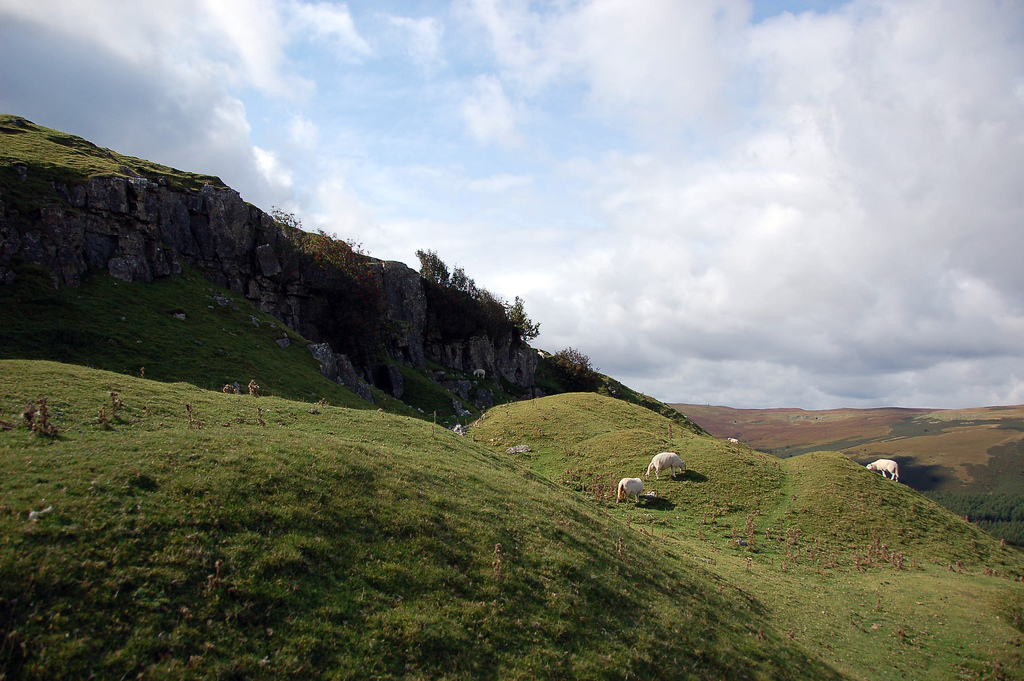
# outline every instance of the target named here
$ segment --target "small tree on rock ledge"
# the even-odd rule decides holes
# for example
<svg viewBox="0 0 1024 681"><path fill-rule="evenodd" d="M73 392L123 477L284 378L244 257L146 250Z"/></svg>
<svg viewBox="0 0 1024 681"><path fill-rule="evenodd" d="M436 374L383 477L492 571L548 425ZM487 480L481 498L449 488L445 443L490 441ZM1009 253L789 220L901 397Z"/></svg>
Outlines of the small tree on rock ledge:
<svg viewBox="0 0 1024 681"><path fill-rule="evenodd" d="M551 358L552 365L556 374L567 391L574 392L592 392L598 388L600 378L598 370L592 367L588 356L571 347L569 347L554 354Z"/></svg>
<svg viewBox="0 0 1024 681"><path fill-rule="evenodd" d="M513 325L519 333L520 337L523 341L528 342L536 338L539 334L540 323L534 323L526 314L523 300L517 296L512 304L505 304L506 314Z"/></svg>

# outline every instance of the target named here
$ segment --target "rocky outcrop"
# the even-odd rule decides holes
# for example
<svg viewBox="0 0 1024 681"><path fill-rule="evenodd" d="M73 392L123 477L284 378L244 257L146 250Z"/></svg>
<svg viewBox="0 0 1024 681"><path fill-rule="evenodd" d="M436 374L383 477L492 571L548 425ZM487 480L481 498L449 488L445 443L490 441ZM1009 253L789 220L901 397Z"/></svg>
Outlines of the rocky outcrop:
<svg viewBox="0 0 1024 681"><path fill-rule="evenodd" d="M386 335L389 355L406 364L413 366L424 366L425 360L423 341L427 312L427 305L419 274L402 263L377 261L371 264L375 279L384 296L385 314L391 327Z"/></svg>
<svg viewBox="0 0 1024 681"><path fill-rule="evenodd" d="M347 387L368 402L373 402L372 394L369 385L358 377L354 367L345 355L334 353L328 343L310 343L308 348L320 365L321 373L328 379L339 383Z"/></svg>
<svg viewBox="0 0 1024 681"><path fill-rule="evenodd" d="M31 205L11 199L11 188L0 187L0 283L11 283L15 276L12 265L20 259L49 270L55 286L78 286L89 268L103 269L122 281L145 282L179 273L185 263L213 281L241 295L318 345L326 345L318 357L326 375L369 397L368 382L399 397L403 389L401 373L393 365L377 363L375 339L362 338L338 322L332 297L339 292L328 273L295 255L288 232L266 213L248 204L231 188L205 185L195 190L172 189L163 178L119 177L93 178L79 184L52 183L49 196L33 196ZM480 368L517 386L531 387L538 358L532 349L512 339L489 339L485 334L443 343L426 339L428 305L419 274L404 264L367 258L366 266L383 295L384 317L383 347L389 357L409 366L423 366L428 359L467 372ZM14 182L27 182L33 169L23 167Z"/></svg>
<svg viewBox="0 0 1024 681"><path fill-rule="evenodd" d="M495 342L485 336L475 336L463 341L455 341L447 343L431 342L427 344L426 353L432 360L440 364L467 372L483 368L492 377L498 376L515 385L524 386L532 385L539 358L535 351L527 347L516 345L509 339Z"/></svg>

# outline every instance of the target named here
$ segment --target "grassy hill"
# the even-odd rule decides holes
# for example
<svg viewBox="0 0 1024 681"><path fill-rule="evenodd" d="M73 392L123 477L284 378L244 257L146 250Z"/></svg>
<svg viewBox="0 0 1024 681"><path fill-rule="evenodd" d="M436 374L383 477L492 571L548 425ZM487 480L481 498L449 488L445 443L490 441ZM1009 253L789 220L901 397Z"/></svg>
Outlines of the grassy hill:
<svg viewBox="0 0 1024 681"><path fill-rule="evenodd" d="M237 396L51 362L1 361L0 366L0 419L16 425L27 402L45 397L55 436L37 435L20 425L0 433L4 478L0 491L0 620L4 624L0 668L7 678L101 677L188 678L318 676L336 678L622 678L625 674L676 678L841 678L772 628L755 602L699 565L665 551L600 507L535 474L489 447L418 419L371 411L310 405L271 397ZM106 428L96 417L114 390L124 403ZM186 403L202 428L190 427ZM27 514L53 508L36 521Z"/></svg>
<svg viewBox="0 0 1024 681"><path fill-rule="evenodd" d="M577 492L680 561L702 566L745 594L778 632L847 678L1021 678L1020 655L1021 555L914 491L885 479L832 452L810 453L781 461L750 448L675 428L669 433L669 421L644 410L590 395L557 396L492 410L470 433L496 450L525 445L531 450L517 455L523 464ZM621 476L642 476L651 454L666 449L679 452L688 467L684 476L647 481L647 489L657 494L638 505L612 503L614 484Z"/></svg>
<svg viewBox="0 0 1024 681"><path fill-rule="evenodd" d="M495 407L463 438L422 419L266 397L237 396L60 363L0 361L0 421L0 452L6 471L0 494L0 617L5 627L0 663L8 679L80 676L161 678L318 676L349 678L621 678L626 674L678 678L1024 678L1019 651L1024 566L1019 555L912 491L829 453L780 460L690 431L642 407L591 394L569 394ZM614 504L611 484L618 476L641 474L651 453L665 446L679 451L688 465L686 475L647 482L657 496L636 504ZM34 434L18 422L26 403L45 397L54 436ZM509 455L507 448L526 444L532 451ZM114 415L110 392L124 403ZM35 521L27 514L53 508Z"/></svg>

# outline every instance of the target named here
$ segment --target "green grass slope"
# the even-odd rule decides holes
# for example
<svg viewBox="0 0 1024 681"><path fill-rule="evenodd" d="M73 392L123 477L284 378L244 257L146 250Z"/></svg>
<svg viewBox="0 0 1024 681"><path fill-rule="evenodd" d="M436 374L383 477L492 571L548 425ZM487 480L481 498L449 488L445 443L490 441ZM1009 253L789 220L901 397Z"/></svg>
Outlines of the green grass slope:
<svg viewBox="0 0 1024 681"><path fill-rule="evenodd" d="M0 669L5 678L625 678L841 678L827 663L813 659L771 627L756 603L697 564L677 560L593 505L491 450L425 421L374 411L322 407L270 397L238 396L63 364L6 360L0 368L0 457L4 472L0 489ZM36 435L17 423L26 403L45 397L56 435ZM105 428L95 417L113 390L124 402ZM33 521L28 512L53 509Z"/></svg>
<svg viewBox="0 0 1024 681"><path fill-rule="evenodd" d="M22 265L16 283L0 287L0 305L5 321L0 327L0 358L53 360L169 382L183 381L212 391L237 382L245 393L250 380L255 380L263 394L310 402L324 400L335 406L377 409L434 420L449 427L456 422L451 393L427 377L438 366L419 368L398 365L406 386L401 400L372 388L374 404L367 403L345 387L324 378L308 347L309 341L242 297L212 283L185 266L184 273L147 283L122 282L103 272L91 272L78 288L53 289L49 277L35 269ZM476 382L491 389L497 401L511 400L510 387L492 379ZM476 417L481 413L473 405L462 402ZM473 378L449 370L451 377ZM286 339L288 345L282 348L278 341Z"/></svg>
<svg viewBox="0 0 1024 681"><path fill-rule="evenodd" d="M651 456L662 451L677 451L688 467L686 472L673 479L664 474L646 480L645 489L657 495L653 506L684 510L691 519L701 516L706 523L713 516L735 521L752 513L809 536L851 547L874 538L924 559L981 564L1019 565L1016 552L999 546L996 540L904 485L895 484L833 452L811 453L781 461L755 450L676 427L672 421L641 407L589 393L571 393L495 408L472 428L473 437L499 449L526 446L531 450L516 455L537 472L597 499L611 499L620 477L644 477Z"/></svg>
<svg viewBox="0 0 1024 681"><path fill-rule="evenodd" d="M14 285L0 286L0 304L5 320L0 330L0 358L54 360L164 381L184 381L213 391L238 381L245 393L250 381L255 380L263 393L313 402L323 399L336 406L371 407L348 389L323 377L305 339L241 297L211 283L187 268L182 275L159 279L150 284L119 281L104 272L91 273L79 288L52 289L52 283L25 270ZM287 347L282 348L278 341L287 338Z"/></svg>
<svg viewBox="0 0 1024 681"><path fill-rule="evenodd" d="M798 525L806 535L825 538L842 546L853 546L868 539L917 557L950 563L963 562L1000 568L1020 569L1017 552L1001 547L993 537L947 511L938 504L902 484L897 484L851 461L838 452L815 452L784 460L783 469L792 476L791 492L794 498L788 506L788 522Z"/></svg>
<svg viewBox="0 0 1024 681"><path fill-rule="evenodd" d="M531 450L515 455L527 466L566 487L681 564L703 566L750 597L776 631L786 632L793 645L851 678L887 679L1024 678L1020 655L1024 562L1019 554L904 485L885 480L834 452L812 453L782 461L746 447L674 427L671 421L646 410L590 394L568 394L492 409L469 433L497 453L509 447L526 446ZM684 475L645 480L645 489L657 495L636 503L614 503L614 485L620 477L642 477L652 454L665 450L677 451L688 467Z"/></svg>
<svg viewBox="0 0 1024 681"><path fill-rule="evenodd" d="M531 451L519 456L538 472L602 499L613 497L618 480L624 477L643 477L652 456L663 451L677 451L687 465L688 471L675 482L663 474L661 482L652 477L646 486L667 503L686 506L691 512L748 511L778 492L778 465L772 458L743 449L743 456L736 456L737 450L639 405L588 393L568 393L492 409L472 430L473 436L498 447L529 446Z"/></svg>
<svg viewBox="0 0 1024 681"><path fill-rule="evenodd" d="M92 177L126 176L143 176L155 179L163 178L167 186L173 188L196 189L205 184L224 187L223 182L217 177L185 172L148 161L124 155L96 145L80 137L38 125L18 116L0 113L0 180L23 205L32 205L34 197L49 195L52 191L49 182L80 182ZM28 171L24 181L19 173L18 166L24 166Z"/></svg>

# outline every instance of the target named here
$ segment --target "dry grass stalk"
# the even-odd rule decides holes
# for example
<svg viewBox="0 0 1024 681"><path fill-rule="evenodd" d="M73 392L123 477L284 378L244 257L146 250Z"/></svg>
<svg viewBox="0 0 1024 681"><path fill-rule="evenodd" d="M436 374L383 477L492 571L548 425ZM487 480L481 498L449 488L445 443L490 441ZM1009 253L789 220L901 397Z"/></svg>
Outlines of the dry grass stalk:
<svg viewBox="0 0 1024 681"><path fill-rule="evenodd" d="M492 563L494 578L499 581L501 580L503 576L502 572L504 561L502 553L502 546L500 543L496 543L494 549L494 555L495 557Z"/></svg>
<svg viewBox="0 0 1024 681"><path fill-rule="evenodd" d="M215 573L208 576L206 587L206 592L208 593L221 583L221 568L223 564L222 560L217 559L215 563Z"/></svg>
<svg viewBox="0 0 1024 681"><path fill-rule="evenodd" d="M58 434L58 430L55 425L49 421L49 413L47 403L47 397L42 397L37 404L30 402L22 412L22 417L30 430L38 435L53 437Z"/></svg>
<svg viewBox="0 0 1024 681"><path fill-rule="evenodd" d="M124 408L124 401L117 392L111 390L110 394L112 403L112 409L111 416L116 417L119 410Z"/></svg>
<svg viewBox="0 0 1024 681"><path fill-rule="evenodd" d="M188 415L188 428L197 430L203 427L203 422L196 419L195 420L193 407L189 402L185 405Z"/></svg>

